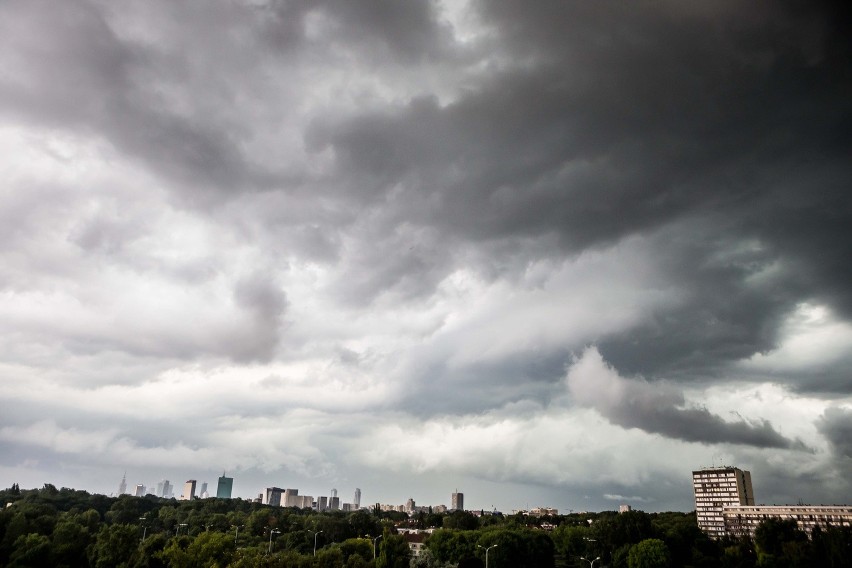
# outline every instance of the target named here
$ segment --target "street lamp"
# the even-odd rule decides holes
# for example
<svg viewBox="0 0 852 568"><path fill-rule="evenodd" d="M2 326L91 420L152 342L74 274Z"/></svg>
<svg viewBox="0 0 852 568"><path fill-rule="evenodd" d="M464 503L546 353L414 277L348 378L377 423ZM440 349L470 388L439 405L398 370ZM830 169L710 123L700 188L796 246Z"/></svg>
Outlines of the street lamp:
<svg viewBox="0 0 852 568"><path fill-rule="evenodd" d="M147 528L147 525L144 524L145 520L146 520L144 516L143 517L139 517L139 520L142 521L143 531L143 535L141 541L143 544L146 537Z"/></svg>
<svg viewBox="0 0 852 568"><path fill-rule="evenodd" d="M236 546L237 542L238 534L239 529L244 527L244 525L233 525L235 529L235 539L234 541Z"/></svg>
<svg viewBox="0 0 852 568"><path fill-rule="evenodd" d="M377 540L383 537L383 535L380 535L372 539L373 543L373 553L374 561L376 558L376 544Z"/></svg>
<svg viewBox="0 0 852 568"><path fill-rule="evenodd" d="M277 529L272 529L271 531L270 529L269 544L267 554L267 555L271 554L272 540L273 533L274 534L280 534L280 531Z"/></svg>
<svg viewBox="0 0 852 568"><path fill-rule="evenodd" d="M323 531L318 531L317 533L316 531L314 538L314 542L313 555L316 556L317 538L319 534L323 533Z"/></svg>
<svg viewBox="0 0 852 568"><path fill-rule="evenodd" d="M580 557L580 559L585 561L588 562L589 562L590 568L593 568L596 561L600 560L600 558L599 556L594 559L590 560L584 557Z"/></svg>
<svg viewBox="0 0 852 568"><path fill-rule="evenodd" d="M489 551L493 548L497 547L499 545L495 544L488 547L487 548L480 545L477 545L478 548L483 548L486 552L486 559L485 568L488 568L489 561L488 560Z"/></svg>
<svg viewBox="0 0 852 568"><path fill-rule="evenodd" d="M187 525L187 523L179 523L176 529L176 536L178 535L181 527L186 527Z"/></svg>

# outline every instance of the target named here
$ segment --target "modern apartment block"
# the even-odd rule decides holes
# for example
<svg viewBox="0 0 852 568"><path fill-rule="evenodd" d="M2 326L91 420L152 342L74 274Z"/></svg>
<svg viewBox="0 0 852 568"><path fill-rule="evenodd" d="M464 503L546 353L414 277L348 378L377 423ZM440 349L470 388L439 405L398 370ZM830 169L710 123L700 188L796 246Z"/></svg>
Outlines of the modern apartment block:
<svg viewBox="0 0 852 568"><path fill-rule="evenodd" d="M735 536L754 536L755 529L763 521L769 518L776 518L784 520L796 520L799 529L810 535L815 526L826 527L830 526L841 527L852 527L852 506L797 505L747 506L736 505L724 507L723 512L724 524L728 535Z"/></svg>
<svg viewBox="0 0 852 568"><path fill-rule="evenodd" d="M750 472L741 470L734 467L727 466L709 468L693 471L693 483L698 527L712 538L720 538L726 535L726 531L723 510L727 506L751 506L755 504Z"/></svg>

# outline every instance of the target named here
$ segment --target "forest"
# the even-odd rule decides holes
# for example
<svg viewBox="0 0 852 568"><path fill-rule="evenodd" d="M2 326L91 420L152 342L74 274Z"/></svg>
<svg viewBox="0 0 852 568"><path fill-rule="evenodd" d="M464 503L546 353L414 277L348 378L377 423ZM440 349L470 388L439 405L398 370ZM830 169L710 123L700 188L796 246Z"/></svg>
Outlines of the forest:
<svg viewBox="0 0 852 568"><path fill-rule="evenodd" d="M191 501L124 495L112 497L46 484L40 489L21 489L15 484L0 493L0 567L142 567L409 568L483 568L487 558L488 568L550 568L585 567L642 568L717 567L746 568L852 567L852 527L829 527L814 531L810 538L789 521L773 520L760 525L753 539L712 541L697 528L694 513L601 512L539 517L462 512L408 514L375 510L322 512L268 506L241 499L199 499ZM414 529L432 529L419 556L412 555L403 532Z"/></svg>

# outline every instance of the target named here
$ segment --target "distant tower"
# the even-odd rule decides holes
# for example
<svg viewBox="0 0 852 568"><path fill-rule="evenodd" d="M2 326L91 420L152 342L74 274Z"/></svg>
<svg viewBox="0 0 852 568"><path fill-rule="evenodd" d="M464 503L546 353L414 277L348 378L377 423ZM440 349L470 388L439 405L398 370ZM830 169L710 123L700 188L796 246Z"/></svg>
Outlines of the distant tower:
<svg viewBox="0 0 852 568"><path fill-rule="evenodd" d="M413 498L409 498L406 503L405 506L405 510L408 514L412 514L414 511L416 506L415 502Z"/></svg>
<svg viewBox="0 0 852 568"><path fill-rule="evenodd" d="M336 488L332 488L331 491L331 497L333 498L337 497L338 493L337 489Z"/></svg>
<svg viewBox="0 0 852 568"><path fill-rule="evenodd" d="M173 498L173 485L167 480L163 480L163 484L162 495L163 498Z"/></svg>
<svg viewBox="0 0 852 568"><path fill-rule="evenodd" d="M233 479L225 476L225 471L223 471L223 475L218 479L217 493L216 497L219 498L230 499L232 495Z"/></svg>
<svg viewBox="0 0 852 568"><path fill-rule="evenodd" d="M209 494L207 490L207 482L202 482L199 494L199 498L204 499L208 498Z"/></svg>
<svg viewBox="0 0 852 568"><path fill-rule="evenodd" d="M353 504L355 510L359 510L360 508L361 496L361 489L356 487L355 491Z"/></svg>
<svg viewBox="0 0 852 568"><path fill-rule="evenodd" d="M464 494L457 491L456 488L456 492L452 493L451 498L451 510L457 510L464 511Z"/></svg>
<svg viewBox="0 0 852 568"><path fill-rule="evenodd" d="M146 489L145 485L143 484L137 484L135 488L134 496L138 497L144 497Z"/></svg>
<svg viewBox="0 0 852 568"><path fill-rule="evenodd" d="M126 477L126 471L123 476L119 486L119 490L118 494L121 495L125 494L127 490Z"/></svg>
<svg viewBox="0 0 852 568"><path fill-rule="evenodd" d="M185 483L181 500L191 500L195 498L196 480L187 480Z"/></svg>

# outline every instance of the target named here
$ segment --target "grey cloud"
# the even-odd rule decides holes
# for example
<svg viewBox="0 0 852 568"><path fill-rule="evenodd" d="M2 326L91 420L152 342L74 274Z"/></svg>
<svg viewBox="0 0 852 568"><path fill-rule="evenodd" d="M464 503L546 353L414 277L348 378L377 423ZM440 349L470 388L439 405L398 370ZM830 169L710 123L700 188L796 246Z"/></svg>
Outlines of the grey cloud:
<svg viewBox="0 0 852 568"><path fill-rule="evenodd" d="M809 449L799 440L792 440L783 436L766 420L741 420L729 422L701 407L687 402L682 391L670 384L652 384L641 379L626 379L619 376L614 369L607 365L595 348L589 348L568 370L567 383L573 399L576 403L595 409L613 423L628 428L639 428L645 431L691 442L740 444L766 448Z"/></svg>
<svg viewBox="0 0 852 568"><path fill-rule="evenodd" d="M257 274L238 282L234 291L235 300L245 310L250 313L254 324L251 335L230 338L231 343L228 349L236 360L244 361L257 360L269 360L274 354L280 338L281 328L287 305L287 296L271 278L262 274Z"/></svg>
<svg viewBox="0 0 852 568"><path fill-rule="evenodd" d="M837 456L843 458L852 459L852 410L841 408L828 408L817 422L817 426L821 434L827 439Z"/></svg>

